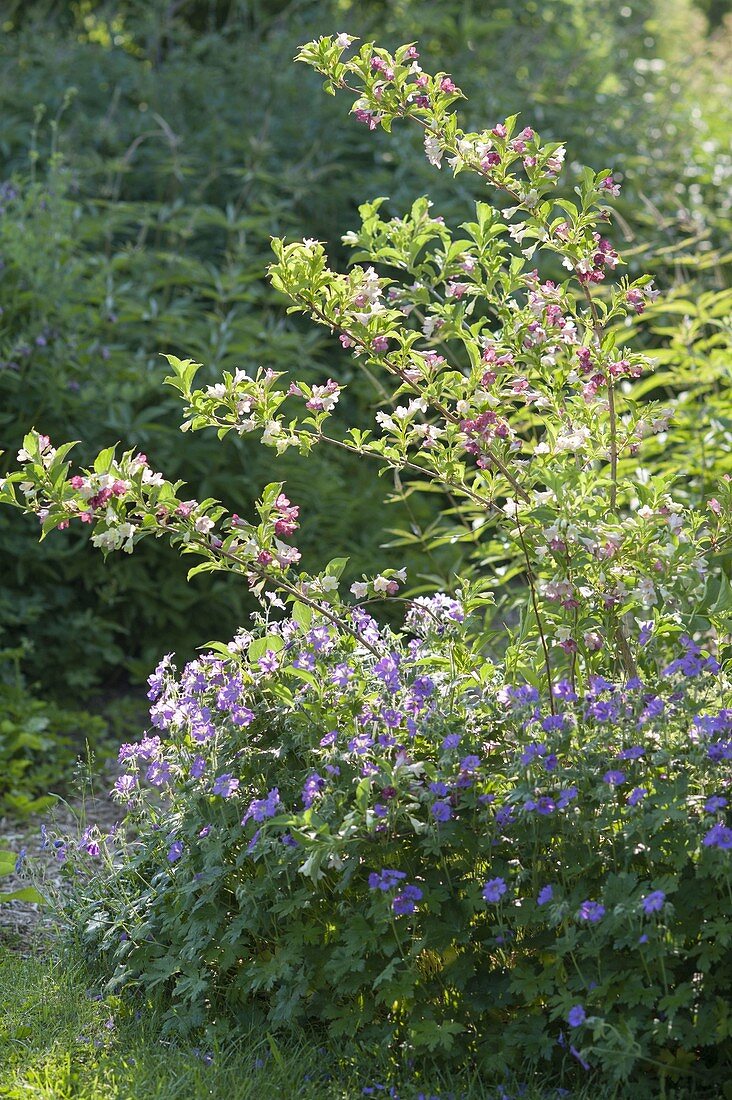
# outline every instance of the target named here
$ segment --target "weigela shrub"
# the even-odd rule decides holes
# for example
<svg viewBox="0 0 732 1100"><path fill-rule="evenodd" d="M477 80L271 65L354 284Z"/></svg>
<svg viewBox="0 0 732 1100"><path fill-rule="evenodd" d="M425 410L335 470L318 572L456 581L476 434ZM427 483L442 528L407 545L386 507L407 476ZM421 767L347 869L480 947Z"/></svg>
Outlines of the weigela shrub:
<svg viewBox="0 0 732 1100"><path fill-rule="evenodd" d="M204 654L178 673L166 657L150 678L151 728L142 741L122 746L115 795L127 808L137 839L128 849L87 836L75 858L74 919L87 946L102 954L115 984L161 985L171 993L170 1025L188 1027L256 1003L271 1027L304 1021L326 1025L332 1035L397 1043L502 1071L533 1063L581 1073L589 1066L622 1078L676 1067L719 1076L728 1063L732 1026L727 995L732 979L729 810L732 709L719 707L730 686L719 681L717 663L689 640L656 685L593 678L581 698L565 679L555 684L556 714L531 686L502 686L497 668L476 655L468 640L461 602L440 596L410 608L406 634L394 635L357 610L351 625L382 657L299 604L293 615Z"/></svg>

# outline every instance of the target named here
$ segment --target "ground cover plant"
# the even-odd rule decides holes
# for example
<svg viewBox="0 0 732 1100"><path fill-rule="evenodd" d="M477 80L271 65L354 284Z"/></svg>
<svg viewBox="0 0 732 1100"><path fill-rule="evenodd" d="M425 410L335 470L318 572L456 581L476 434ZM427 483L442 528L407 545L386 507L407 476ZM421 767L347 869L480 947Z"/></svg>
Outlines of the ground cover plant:
<svg viewBox="0 0 732 1100"><path fill-rule="evenodd" d="M307 43L298 58L322 73L329 92L350 94L354 119L369 133L409 121L419 129L428 163L457 177L471 172L486 188L465 222L451 228L424 197L399 216L386 216L382 198L361 206L361 227L345 237L356 258L343 274L316 240L273 242L272 284L381 383L386 402L370 428L338 425L343 382L272 369L225 371L221 381L197 388L198 363L171 355L169 384L185 399L184 431L257 436L274 455L333 448L392 473L406 493L444 495L445 519L434 538L449 540L458 524L475 545L475 563L446 595L403 598L407 576L399 563L366 572L343 593L344 558L305 573L294 538L302 516L279 481L266 486L250 521L168 479L139 451L105 447L91 467L72 474L67 445L30 431L2 490L3 500L39 516L43 535L87 524L103 553L132 552L149 535L201 560L190 571L239 575L263 606L250 627L177 671L167 656L150 678L152 731L119 751L123 772L114 787L135 837L89 831L76 843L55 837L55 851L67 869L76 940L95 953L112 989L161 988L168 1033L226 1027L246 1007L274 1032L308 1021L323 1031L500 1080L541 1071L571 1086L593 1072L648 1096L671 1080L713 1096L729 1078L730 888L729 766L732 707L723 640L730 630L732 591L727 577L732 499L729 476L702 462L702 499L668 470L643 469L644 446L668 429L670 409L638 390L653 369L646 352L626 343L635 318L654 308L658 292L650 275L622 276L610 209L621 188L611 170L579 172L571 200L556 191L566 149L512 116L476 132L463 130L453 108L462 95L451 73L426 73L413 43L391 53L343 34ZM371 612L389 602L406 610L403 627L384 625Z"/></svg>

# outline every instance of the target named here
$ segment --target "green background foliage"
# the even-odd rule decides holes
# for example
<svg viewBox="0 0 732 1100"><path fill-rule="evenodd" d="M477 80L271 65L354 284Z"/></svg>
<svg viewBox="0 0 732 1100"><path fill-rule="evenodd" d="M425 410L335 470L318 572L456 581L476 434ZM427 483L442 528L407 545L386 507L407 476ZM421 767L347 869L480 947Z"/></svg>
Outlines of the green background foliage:
<svg viewBox="0 0 732 1100"><path fill-rule="evenodd" d="M263 280L271 235L319 237L345 262L338 238L355 224L357 203L378 194L390 195L389 213L400 213L429 188L438 213L454 217L476 185L437 177L425 161L418 134L373 135L345 120L345 105L320 95L315 77L290 63L298 42L334 27L388 41L419 40L423 58L461 74L471 124L486 124L517 109L547 137L568 139L570 158L611 168L625 183L619 206L631 274L651 269L662 286L678 286L679 302L722 285L730 161L724 150L723 78L726 38L707 39L704 16L685 0L615 4L601 0L554 0L550 3L312 2L56 3L12 4L4 27L0 87L3 192L0 231L2 314L0 321L0 443L8 465L31 423L55 438L83 438L82 459L116 440L147 452L153 466L193 484L200 496L219 496L244 514L264 482L282 477L304 516L300 542L306 560L319 565L336 552L349 555L354 576L375 560L408 565L413 583L446 585L466 554L460 547L436 548L425 566L424 549L434 507L415 496L384 513L381 499L392 487L343 455L273 460L252 443L198 438L183 451L175 401L161 390L163 351L198 358L214 381L224 368L297 367L300 376L348 382L346 413L353 422L372 417L380 395L353 367L335 341L284 315L281 302ZM84 552L85 537L58 535L39 546L32 520L1 516L0 642L31 642L24 663L29 676L63 697L138 677L167 648L188 654L205 638L229 636L248 611L246 597L225 579L200 577L186 589L183 565L162 545L147 545L144 554L106 566ZM649 345L667 344L681 378L699 355L679 334L680 309L665 306L644 323ZM696 422L691 414L675 435L676 463L684 463ZM728 409L715 422L715 443L728 438ZM700 318L694 340L709 339L708 323ZM382 551L393 527L402 546ZM720 402L719 366L708 386Z"/></svg>

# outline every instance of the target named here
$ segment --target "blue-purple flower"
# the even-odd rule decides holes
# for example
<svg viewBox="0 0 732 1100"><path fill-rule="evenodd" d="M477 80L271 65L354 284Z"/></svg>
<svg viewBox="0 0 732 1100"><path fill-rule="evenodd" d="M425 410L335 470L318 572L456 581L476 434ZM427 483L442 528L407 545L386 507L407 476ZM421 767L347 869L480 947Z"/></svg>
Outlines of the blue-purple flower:
<svg viewBox="0 0 732 1100"><path fill-rule="evenodd" d="M381 873L371 872L368 879L369 888L373 890L378 889L383 891L387 891L393 888L406 878L406 873L395 869L382 869Z"/></svg>
<svg viewBox="0 0 732 1100"><path fill-rule="evenodd" d="M452 811L449 802L442 800L436 800L431 807L431 814L437 822L443 823L449 821L452 815Z"/></svg>
<svg viewBox="0 0 732 1100"><path fill-rule="evenodd" d="M596 923L602 919L606 911L604 905L592 900L586 900L581 905L577 915L579 919L592 923Z"/></svg>
<svg viewBox="0 0 732 1100"><path fill-rule="evenodd" d="M648 789L640 787L636 787L629 794L626 801L629 806L634 807L640 803L648 794Z"/></svg>
<svg viewBox="0 0 732 1100"><path fill-rule="evenodd" d="M241 782L230 773L225 773L215 778L211 792L215 795L218 795L226 799L230 798L238 789Z"/></svg>
<svg viewBox="0 0 732 1100"><path fill-rule="evenodd" d="M574 1028L581 1026L586 1021L586 1011L582 1005L575 1005L570 1010L567 1017L567 1020L570 1026Z"/></svg>
<svg viewBox="0 0 732 1100"><path fill-rule="evenodd" d="M317 773L312 773L306 780L303 788L301 797L305 808L310 808L313 804L316 798L320 795L326 784L326 780Z"/></svg>
<svg viewBox="0 0 732 1100"><path fill-rule="evenodd" d="M724 850L728 850L732 849L732 828L726 827L720 823L713 826L704 837L703 841L703 845L707 847L716 847Z"/></svg>
<svg viewBox="0 0 732 1100"><path fill-rule="evenodd" d="M500 901L507 891L507 885L504 879L499 876L486 882L482 892L482 896L487 902L496 903Z"/></svg>
<svg viewBox="0 0 732 1100"><path fill-rule="evenodd" d="M421 889L414 885L407 885L393 898L392 905L393 912L398 916L410 914L414 912L416 907L416 903L422 899L423 893Z"/></svg>
<svg viewBox="0 0 732 1100"><path fill-rule="evenodd" d="M647 916L662 909L665 902L666 894L660 890L656 890L651 893L642 899L642 907Z"/></svg>

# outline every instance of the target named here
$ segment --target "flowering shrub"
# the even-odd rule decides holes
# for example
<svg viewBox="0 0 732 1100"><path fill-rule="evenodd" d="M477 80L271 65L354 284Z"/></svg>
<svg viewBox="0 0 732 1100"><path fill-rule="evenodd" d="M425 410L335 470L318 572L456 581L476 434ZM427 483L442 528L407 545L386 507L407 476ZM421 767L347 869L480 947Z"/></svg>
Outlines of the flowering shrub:
<svg viewBox="0 0 732 1100"><path fill-rule="evenodd" d="M141 982L170 991L172 1025L187 1027L255 1001L271 1027L303 1020L326 1023L331 1033L471 1059L485 1071L497 1072L532 1064L601 1069L618 1078L664 1067L719 1080L730 1067L732 944L729 804L732 731L729 684L719 680L716 662L689 640L655 687L637 680L618 685L596 676L580 698L565 679L555 685L556 714L531 686L501 686L498 669L475 653L456 612L445 622L442 601L426 601L409 615L420 636L394 635L357 610L353 627L384 655L377 659L355 639L304 607L176 670L166 657L150 679L152 728L142 741L122 746L115 795L126 807L138 839L126 852L87 834L75 861L74 918L86 946L102 954L114 985ZM110 870L99 879L100 842Z"/></svg>
<svg viewBox="0 0 732 1100"><path fill-rule="evenodd" d="M197 363L170 356L170 383L186 401L184 429L255 435L277 455L329 445L387 468L409 492L443 492L448 539L456 517L484 554L482 573L456 580L454 592L409 599L404 633L381 628L365 608L378 600L404 600L404 568L391 566L353 583L351 603L338 589L345 561L337 557L316 575L301 570L296 537L301 513L276 481L265 487L251 520L208 498L200 501L153 469L145 454L106 449L90 469L70 475L69 446L29 432L1 498L39 516L43 533L86 524L104 554L131 553L145 536L165 537L200 561L191 570L239 573L265 608L256 631L213 646L177 678L167 657L150 680L153 733L121 750L116 796L127 806L137 839L118 859L114 839L84 834L82 859L107 856L108 873L75 878L74 919L87 892L84 936L114 969L114 981L163 985L172 998L171 1020L188 1028L254 999L273 1026L307 1018L370 1041L395 1041L501 1070L529 1061L599 1069L620 1078L654 1068L722 1075L731 1028L725 998L730 982L728 785L732 716L716 638L729 629L732 589L718 563L730 545L731 482L722 479L705 509L675 493L671 478L636 469L644 438L667 427L670 410L632 400L631 382L652 369L647 357L621 343L626 321L657 296L649 278L608 280L622 262L607 229L618 182L609 171L581 173L575 203L554 195L565 149L511 118L478 133L463 132L452 109L461 93L449 73L425 74L412 44L390 54L369 44L345 60L354 39L344 34L305 45L299 57L325 75L327 90L351 92L355 119L371 131L408 118L422 129L428 162L477 174L508 206L475 205L475 218L452 232L421 198L404 218L383 219L379 199L361 208L362 227L345 239L359 250L348 273L333 270L319 241L275 242L271 283L380 380L385 403L372 430L333 427L344 385L333 378L316 384L272 370L226 372L221 382L196 389ZM521 618L500 637L491 605L505 582Z"/></svg>

